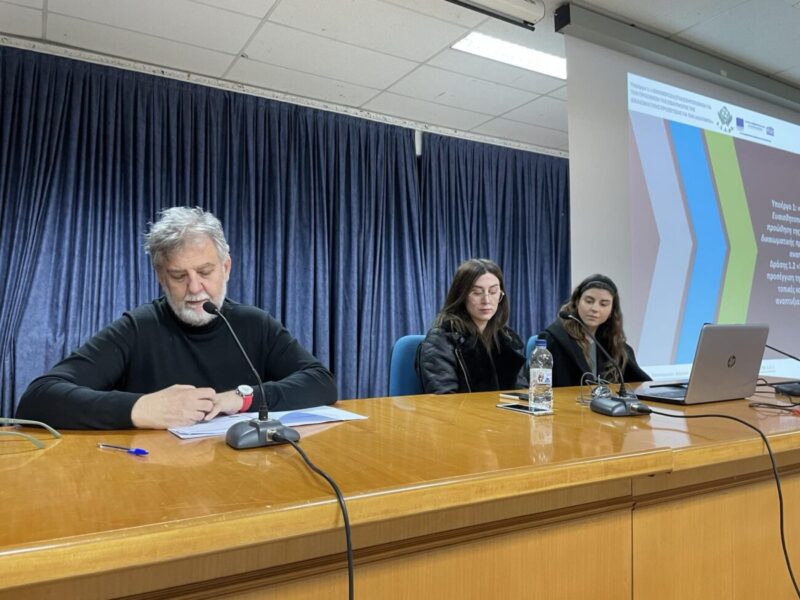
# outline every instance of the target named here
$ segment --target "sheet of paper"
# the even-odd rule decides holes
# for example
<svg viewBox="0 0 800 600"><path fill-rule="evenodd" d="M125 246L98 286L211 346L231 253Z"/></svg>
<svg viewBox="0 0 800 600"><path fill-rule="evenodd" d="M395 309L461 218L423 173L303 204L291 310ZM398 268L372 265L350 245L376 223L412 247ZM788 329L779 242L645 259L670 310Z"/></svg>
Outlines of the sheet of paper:
<svg viewBox="0 0 800 600"><path fill-rule="evenodd" d="M341 409L328 406L320 406L290 411L278 411L270 412L270 418L279 420L283 425L291 427L339 421L357 420L366 419L367 417ZM182 439L224 435L231 426L238 422L257 418L258 412L251 412L232 415L220 416L208 422L204 422L185 427L169 428L170 432Z"/></svg>

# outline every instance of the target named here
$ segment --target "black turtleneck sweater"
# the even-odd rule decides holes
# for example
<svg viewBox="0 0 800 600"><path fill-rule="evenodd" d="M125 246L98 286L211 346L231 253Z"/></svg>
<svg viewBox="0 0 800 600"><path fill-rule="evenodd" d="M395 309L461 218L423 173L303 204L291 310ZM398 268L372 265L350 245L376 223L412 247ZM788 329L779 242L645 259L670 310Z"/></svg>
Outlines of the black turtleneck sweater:
<svg viewBox="0 0 800 600"><path fill-rule="evenodd" d="M131 409L140 396L178 384L212 388L219 392L228 391L243 383L257 388L257 382L223 322L218 318L199 328L180 322L163 297L153 302L142 305L124 314L59 363L49 372L33 381L21 398L16 414L18 418L40 420L56 428L73 429L123 429L132 427ZM260 309L225 300L222 309L262 379L270 410L287 410L330 404L336 401L336 386L331 373L297 342L279 322ZM252 409L257 410L261 397L256 389Z"/></svg>

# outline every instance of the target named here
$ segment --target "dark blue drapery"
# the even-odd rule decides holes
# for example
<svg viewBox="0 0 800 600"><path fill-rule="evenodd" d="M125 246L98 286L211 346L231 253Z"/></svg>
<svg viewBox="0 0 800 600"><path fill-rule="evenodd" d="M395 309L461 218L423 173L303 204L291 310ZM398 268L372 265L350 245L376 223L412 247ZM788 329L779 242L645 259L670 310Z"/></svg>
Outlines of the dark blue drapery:
<svg viewBox="0 0 800 600"><path fill-rule="evenodd" d="M411 130L167 79L0 46L0 414L8 416L28 382L125 310L160 295L156 280L142 247L142 235L159 210L172 205L200 205L222 219L233 255L229 297L270 310L309 349L335 372L342 399L385 394L390 347L398 336L427 329L457 262L470 255L489 255L503 265L512 292L514 325L523 336L535 331L544 293L568 278L567 227L566 161L475 144L456 151L455 140L426 137L424 202L421 198ZM520 231L538 231L526 240L500 239L512 226ZM551 304L555 306L564 294L560 289ZM547 282L532 279L547 271ZM559 214L562 222L546 220Z"/></svg>
<svg viewBox="0 0 800 600"><path fill-rule="evenodd" d="M568 160L466 140L426 134L423 144L421 178L423 249L426 278L427 298L434 301L434 311L442 301L458 264L469 257L491 258L502 267L511 308L510 324L524 339L539 332L556 316L559 306L570 294L570 264Z"/></svg>

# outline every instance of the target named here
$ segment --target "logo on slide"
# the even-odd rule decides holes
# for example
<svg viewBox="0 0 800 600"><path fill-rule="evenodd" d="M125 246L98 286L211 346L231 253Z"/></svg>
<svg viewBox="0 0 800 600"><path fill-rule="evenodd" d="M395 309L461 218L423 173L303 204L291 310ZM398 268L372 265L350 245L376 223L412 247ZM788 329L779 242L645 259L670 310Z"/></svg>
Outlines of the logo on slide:
<svg viewBox="0 0 800 600"><path fill-rule="evenodd" d="M717 124L721 131L728 133L732 132L734 128L731 124L733 117L732 115L726 106L723 106L718 112L718 116L719 120Z"/></svg>

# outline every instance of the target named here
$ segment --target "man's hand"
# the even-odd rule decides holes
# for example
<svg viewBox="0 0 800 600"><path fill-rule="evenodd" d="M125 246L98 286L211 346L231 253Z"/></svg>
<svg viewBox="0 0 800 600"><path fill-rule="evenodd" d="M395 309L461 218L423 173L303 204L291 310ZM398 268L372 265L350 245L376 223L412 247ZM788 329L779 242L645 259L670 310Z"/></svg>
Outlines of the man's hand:
<svg viewBox="0 0 800 600"><path fill-rule="evenodd" d="M216 410L215 414L219 412L215 406L216 391L211 388L197 388L193 386L177 384L156 392L141 396L134 405L131 412L131 420L136 428L163 429L190 425L208 418L209 414Z"/></svg>
<svg viewBox="0 0 800 600"><path fill-rule="evenodd" d="M203 419L207 421L212 419L219 414L235 414L239 412L243 405L243 398L237 394L235 390L216 394L213 400L214 407Z"/></svg>

